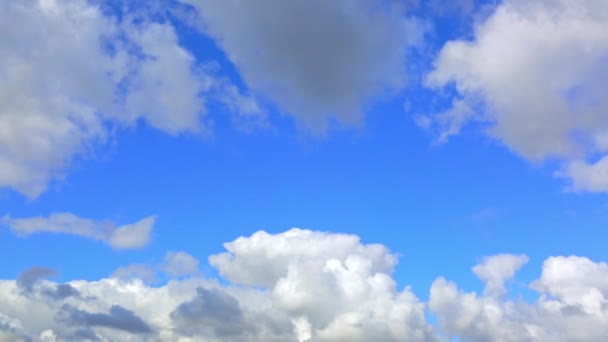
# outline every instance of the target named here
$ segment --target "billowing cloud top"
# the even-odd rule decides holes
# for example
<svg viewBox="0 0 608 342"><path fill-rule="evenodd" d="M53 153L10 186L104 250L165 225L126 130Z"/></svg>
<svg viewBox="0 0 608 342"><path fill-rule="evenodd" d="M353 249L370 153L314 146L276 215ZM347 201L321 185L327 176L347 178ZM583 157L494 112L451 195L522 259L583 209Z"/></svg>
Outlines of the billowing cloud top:
<svg viewBox="0 0 608 342"><path fill-rule="evenodd" d="M515 272L528 260L528 256L503 254L486 258L472 269L486 284L486 294L468 293L458 289L456 284L440 277L431 285L428 307L407 288L399 291L391 274L395 258L385 246L361 244L356 236L294 229L275 235L261 232L227 243L228 253L211 256L220 273L228 274L228 285L197 276L173 280L159 287L151 287L135 276L127 279L111 278L94 281L76 281L60 284L44 279L55 274L52 270L38 267L27 270L16 280L0 280L0 330L2 334L37 341L105 340L194 341L439 341L441 336L455 336L464 341L603 341L608 335L608 265L580 257L552 257L545 260L540 277L529 286L540 294L534 302L510 299L505 281L515 276ZM177 259L192 260L184 254L170 253L163 264L172 264ZM427 309L438 318L439 326L434 328L425 320ZM263 271L265 265L270 265L270 272Z"/></svg>
<svg viewBox="0 0 608 342"><path fill-rule="evenodd" d="M36 268L27 271L16 281L0 281L0 312L5 322L0 326L3 333L43 340L44 333L60 340L78 340L83 338L134 341L143 339L168 341L187 340L258 341L370 341L432 341L436 338L425 318L425 307L409 289L398 290L391 274L396 259L385 246L361 244L357 236L293 229L284 233L273 235L262 232L227 243L228 253L211 256L212 263L231 281L231 285L221 285L215 281L197 277L171 281L160 287L150 287L136 277L126 279L112 278L95 281L73 281L66 284L58 284L43 279L53 274L52 270ZM178 276L191 271L192 257L182 252L168 254L164 263L167 274ZM60 297L47 294L57 292L60 286L71 286L75 295Z"/></svg>

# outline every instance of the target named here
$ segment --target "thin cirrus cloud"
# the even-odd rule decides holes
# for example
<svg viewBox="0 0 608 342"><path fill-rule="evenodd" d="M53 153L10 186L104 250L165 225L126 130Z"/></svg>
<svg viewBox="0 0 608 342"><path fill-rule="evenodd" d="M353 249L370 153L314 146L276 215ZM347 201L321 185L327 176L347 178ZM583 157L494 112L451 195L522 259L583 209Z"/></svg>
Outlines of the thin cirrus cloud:
<svg viewBox="0 0 608 342"><path fill-rule="evenodd" d="M15 234L23 237L40 233L68 234L101 241L116 249L135 249L143 247L149 243L155 222L156 222L156 216L148 216L136 222L119 226L114 223L107 221L95 221L90 219L82 218L70 213L55 213L45 217L13 218L7 215L0 219L0 223L6 226Z"/></svg>
<svg viewBox="0 0 608 342"><path fill-rule="evenodd" d="M490 16L476 26L473 41L456 40L445 43L436 60L434 70L427 76L426 85L432 88L454 86L458 95L447 111L430 117L440 133L441 142L460 132L462 126L471 121L481 121L486 125L488 134L527 159L537 161L549 158L560 160L563 166L555 175L570 181L569 189L576 191L608 191L608 184L606 155L608 150L608 102L604 90L608 85L608 69L606 65L608 54L608 2L592 0L572 1L564 0L531 2L518 0L508 0L501 3Z"/></svg>
<svg viewBox="0 0 608 342"><path fill-rule="evenodd" d="M517 277L517 271L529 260L526 255L501 254L485 258L472 270L487 287L483 294L464 291L455 283L438 276L431 286L428 303L420 301L407 287L399 291L391 275L397 259L384 245L360 243L358 236L297 229L293 229L282 233L272 234L261 231L225 244L226 252L211 256L211 262L228 282L196 276L171 280L162 286L153 287L134 276L128 279L112 277L95 281L81 280L60 284L44 279L53 274L52 270L38 267L27 270L16 280L0 280L0 337L30 339L43 341L84 339L134 341L145 339L154 341L201 340L248 341L440 341L443 336L452 336L464 341L603 341L608 334L608 265L578 256L556 256L545 259L539 277L528 286L539 295L536 300L512 299L507 281ZM425 318L426 312L437 316L438 325L431 325ZM69 293L59 287L70 287ZM61 292L68 295L47 295Z"/></svg>

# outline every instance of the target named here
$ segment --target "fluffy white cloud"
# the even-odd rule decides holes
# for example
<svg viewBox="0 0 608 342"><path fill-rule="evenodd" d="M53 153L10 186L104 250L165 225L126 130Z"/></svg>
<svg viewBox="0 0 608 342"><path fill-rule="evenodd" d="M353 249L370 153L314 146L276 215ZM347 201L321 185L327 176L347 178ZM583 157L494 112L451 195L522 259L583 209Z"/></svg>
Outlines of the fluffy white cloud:
<svg viewBox="0 0 608 342"><path fill-rule="evenodd" d="M480 120L490 126L486 132L529 160L539 160L549 157L560 158L566 166L562 175L572 180L574 190L589 191L605 191L607 179L603 159L594 165L596 159L608 153L608 100L604 95L608 78L608 70L605 66L608 59L608 2L595 0L548 0L540 1L506 0L500 4L486 20L476 25L474 39L470 41L451 41L444 46L437 59L434 71L428 76L427 85L438 88L454 84L458 95L451 109L434 118L441 131L441 139L457 133L464 124L471 120Z"/></svg>
<svg viewBox="0 0 608 342"><path fill-rule="evenodd" d="M45 232L50 233L71 234L102 241L117 249L131 249L143 247L149 243L151 233L156 220L156 216L150 216L142 219L134 223L118 226L111 222L95 221L88 219L82 218L70 213L54 213L47 217L15 218L8 216L4 216L0 222L10 228L10 230L19 236L27 236L32 234Z"/></svg>
<svg viewBox="0 0 608 342"><path fill-rule="evenodd" d="M437 341L437 334L466 341L605 341L608 336L608 265L581 257L551 257L545 260L540 277L529 285L540 295L533 302L505 295L504 285L527 260L527 256L502 254L486 258L472 269L486 284L486 294L461 291L455 283L439 277L431 286L428 308L439 320L435 330L425 320L425 303L420 302L408 287L399 292L391 275L396 258L382 245L362 245L356 236L295 229L280 234L257 233L225 244L229 252L210 257L220 272L228 277L229 284L202 278L197 271L193 277L170 280L162 286L152 287L135 276L88 281L77 280L66 283L58 283L44 279L55 274L52 270L37 266L25 271L15 280L0 280L0 337L30 339L34 341L61 340L142 341ZM155 266L157 272L177 260L179 275L193 271L195 258L181 252L167 254L164 261Z"/></svg>
<svg viewBox="0 0 608 342"><path fill-rule="evenodd" d="M269 287L274 284L287 274L288 268L291 264L315 259L320 254L329 259L343 260L354 253L370 262L369 267L389 275L397 261L396 256L389 253L385 246L377 244L362 245L358 237L354 235L342 234L332 234L295 228L281 234L275 235L260 231L249 237L242 237L223 245L228 252L209 257L210 263L218 269L222 276L235 283L250 286L260 286Z"/></svg>
<svg viewBox="0 0 608 342"><path fill-rule="evenodd" d="M113 35L116 31L116 24L84 1L61 2L49 1L7 1L0 3L0 53L3 57L0 69L3 81L0 86L0 186L10 186L33 197L43 191L49 178L63 167L67 159L97 139L102 139L105 134L102 121L97 114L97 110L109 109L113 95L113 79L121 75L112 75L114 70L121 71L120 61L103 53L99 41L103 34Z"/></svg>
<svg viewBox="0 0 608 342"><path fill-rule="evenodd" d="M169 22L155 22L152 15L143 11L121 13L120 17L111 15L92 2L84 0L28 0L24 1L3 1L0 5L0 78L0 187L12 188L30 197L36 197L45 190L49 181L62 176L65 168L75 155L90 155L92 146L105 141L114 127L133 124L141 119L154 127L171 134L186 132L205 132L205 98L217 100L239 116L263 120L264 114L253 99L242 94L227 81L219 79L206 67L196 63L194 56L180 45L175 29Z"/></svg>
<svg viewBox="0 0 608 342"><path fill-rule="evenodd" d="M473 272L482 280L487 284L483 294L499 296L506 293L505 282L511 279L520 268L530 260L526 255L501 254L485 258L484 258L483 262L472 268Z"/></svg>
<svg viewBox="0 0 608 342"><path fill-rule="evenodd" d="M539 292L539 298L531 304L520 299L516 300L502 299L493 295L478 296L474 293L466 293L458 289L456 284L439 277L432 285L429 307L438 316L441 329L447 335L456 336L466 341L605 341L608 335L608 265L591 261L585 257L571 257L550 257L544 262L541 277L531 284L531 288ZM504 263L486 263L482 264L488 273L504 274ZM521 256L511 265L521 263ZM491 276L486 284L491 287ZM510 275L512 267L507 267Z"/></svg>
<svg viewBox="0 0 608 342"><path fill-rule="evenodd" d="M0 330L6 334L28 336L37 341L43 336L57 336L58 340L79 340L93 338L101 340L230 341L431 341L436 339L424 317L424 306L408 288L398 291L391 275L396 259L384 246L361 244L356 236L295 229L281 234L272 235L262 232L228 243L230 258L224 254L211 257L222 273L229 274L232 285L221 285L217 282L196 277L170 281L161 287L150 287L137 278L123 279L113 278L96 281L75 281L61 285L44 279L52 271L44 268L33 268L23 273L18 280L0 280ZM183 264L189 272L193 261L184 254L172 253L162 265L181 265L167 269L183 275ZM270 264L273 270L258 277L252 274L264 270Z"/></svg>
<svg viewBox="0 0 608 342"><path fill-rule="evenodd" d="M251 88L275 101L283 111L293 115L311 128L321 132L331 117L346 123L357 123L362 115L362 108L370 97L387 91L398 90L403 86L405 77L405 51L408 44L419 39L421 31L414 22L405 18L404 13L390 3L381 5L369 0L344 1L302 0L293 1L267 0L252 2L245 1L181 0L196 7L205 22L200 26L217 40Z"/></svg>
<svg viewBox="0 0 608 342"><path fill-rule="evenodd" d="M356 235L334 234L297 229L293 229L284 233L271 235L262 231L248 237L243 237L224 245L228 252L210 257L210 262L222 275L235 284L264 287L270 291L275 305L292 315L294 319L307 320L314 339L329 341L349 340L354 341L378 340L389 341L412 340L433 340L432 335L424 319L424 307L408 288L398 292L391 274L396 263L396 256L392 254L382 245L362 245Z"/></svg>

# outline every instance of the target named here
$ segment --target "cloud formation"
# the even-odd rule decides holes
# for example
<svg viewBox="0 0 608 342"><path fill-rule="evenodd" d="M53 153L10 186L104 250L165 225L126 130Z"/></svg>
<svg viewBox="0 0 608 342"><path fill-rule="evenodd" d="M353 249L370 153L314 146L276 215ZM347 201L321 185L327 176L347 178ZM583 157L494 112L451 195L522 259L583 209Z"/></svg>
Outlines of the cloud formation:
<svg viewBox="0 0 608 342"><path fill-rule="evenodd" d="M420 38L421 32L415 21L407 19L404 12L389 2L382 4L367 0L345 1L300 0L290 1L265 0L256 2L204 0L182 0L182 2L196 6L203 21L198 24L219 43L231 61L235 64L248 86L275 102L284 113L290 114L317 132L324 130L330 118L351 124L360 122L365 105L373 96L402 89L405 78L405 54L407 46Z"/></svg>
<svg viewBox="0 0 608 342"><path fill-rule="evenodd" d="M102 221L96 221L79 217L70 213L54 213L47 217L13 218L7 215L2 218L0 222L5 225L18 236L26 236L38 233L70 234L101 241L117 249L134 249L144 247L149 243L152 231L156 220L156 216L150 216L142 219L134 223L118 226L112 222Z"/></svg>
<svg viewBox="0 0 608 342"><path fill-rule="evenodd" d="M608 336L608 266L604 263L594 262L586 258L573 256L565 257L560 256L547 258L543 265L541 277L529 286L540 294L535 302L529 303L522 299L514 300L497 297L492 294L480 296L474 293L467 293L459 289L455 283L439 278L432 284L429 307L432 312L437 315L441 328L446 335L455 336L467 341L604 341ZM503 262L485 262L478 266L497 274L503 273L505 269ZM511 265L520 263L528 257L518 256L511 256ZM492 288L492 279L481 277ZM505 260L507 256L503 255L494 260ZM512 267L506 267L511 275Z"/></svg>
<svg viewBox="0 0 608 342"><path fill-rule="evenodd" d="M503 295L506 291L505 282L511 279L520 268L530 260L527 255L502 254L484 258L482 262L474 267L472 270L474 274L486 283L486 286L484 290L484 295L491 295L498 296Z"/></svg>
<svg viewBox="0 0 608 342"><path fill-rule="evenodd" d="M501 254L484 258L472 271L487 285L483 294L463 291L454 283L439 276L431 285L429 303L420 302L409 288L398 291L391 275L396 259L383 245L362 245L357 236L293 229L280 234L256 233L249 237L242 237L226 244L227 253L211 256L210 260L230 282L224 283L196 276L170 280L162 286L149 286L136 277L102 279L98 281L76 281L60 284L43 279L53 271L37 267L26 271L16 280L0 280L0 335L40 341L66 340L177 341L215 340L228 341L437 341L442 337L456 337L463 341L604 341L608 336L608 264L576 256L556 256L545 259L539 278L529 284L529 289L537 292L537 298L530 301L510 293L504 285L529 260L526 255ZM64 285L70 286L77 295L48 296ZM437 326L432 328L425 318L427 312L438 318Z"/></svg>
<svg viewBox="0 0 608 342"><path fill-rule="evenodd" d="M108 140L113 129L136 124L141 121L170 134L206 132L206 100L214 100L227 106L231 111L250 117L264 117L254 99L243 94L226 80L218 78L211 70L195 60L194 55L181 46L173 25L167 21L155 21L152 14L143 10L114 14L87 0L29 0L25 1L5 1L0 4L0 53L3 57L0 72L3 80L0 87L0 187L11 187L33 199L44 192L50 180L62 177L65 169L74 156L91 156L94 146Z"/></svg>
<svg viewBox="0 0 608 342"><path fill-rule="evenodd" d="M152 287L133 277L126 279L110 278L97 281L73 281L68 283L81 295L62 298L45 297L40 294L57 287L55 283L35 277L32 295L26 296L19 292L16 280L0 280L0 313L9 319L12 327L19 327L20 334L39 341L42 334L57 336L59 340L95 339L134 341L140 340L143 333L151 341L204 340L241 341L404 341L432 341L437 340L424 316L424 306L408 288L398 290L391 275L396 259L383 245L363 245L356 236L294 229L284 233L272 235L264 232L240 238L226 245L232 249L226 254L212 256L212 260L221 260L219 270L233 281L228 285L222 285L216 281L197 277L172 280L160 287ZM259 272L267 261L273 270L255 278L241 263L251 258L251 265ZM257 284L253 286L244 285L243 280Z"/></svg>
<svg viewBox="0 0 608 342"><path fill-rule="evenodd" d="M607 88L608 72L608 2L594 0L570 1L566 0L536 1L507 0L501 3L486 20L477 24L473 41L458 40L445 43L435 63L435 68L428 76L426 85L436 88L454 86L458 96L454 98L451 108L433 118L443 140L459 132L462 126L471 121L479 121L488 127L487 133L527 159L536 161L555 157L565 164L559 175L570 180L572 191L607 191L606 163L604 157L608 151L608 102L603 90Z"/></svg>

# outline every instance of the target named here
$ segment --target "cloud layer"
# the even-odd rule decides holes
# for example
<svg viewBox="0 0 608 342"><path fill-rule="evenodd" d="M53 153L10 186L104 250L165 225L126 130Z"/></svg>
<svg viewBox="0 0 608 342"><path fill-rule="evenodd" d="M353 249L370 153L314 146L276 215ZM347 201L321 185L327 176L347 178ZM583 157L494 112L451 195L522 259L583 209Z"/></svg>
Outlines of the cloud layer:
<svg viewBox="0 0 608 342"><path fill-rule="evenodd" d="M427 77L427 85L436 88L454 85L458 96L454 98L451 108L433 119L441 132L441 140L459 132L461 127L471 120L481 121L488 126L487 133L524 157L536 161L548 158L557 158L565 164L558 175L571 180L571 189L578 191L608 191L607 164L604 157L608 151L608 101L604 93L608 83L608 2L594 0L570 1L566 0L536 1L507 0L501 3L487 19L476 26L474 39L470 41L457 40L446 43L436 61L434 71Z"/></svg>
<svg viewBox="0 0 608 342"><path fill-rule="evenodd" d="M371 341L436 341L451 335L465 341L604 341L608 336L608 265L577 256L551 257L545 260L539 278L527 286L539 295L532 302L510 294L512 286L507 283L528 260L528 256L504 254L484 258L472 271L487 285L483 294L463 291L454 283L439 276L431 285L429 303L421 302L408 287L399 291L391 275L397 259L385 246L361 244L357 236L294 229L279 234L271 234L261 231L225 244L227 252L209 257L210 261L230 283L204 278L192 270L192 257L184 253L168 253L162 265L181 265L164 270L181 276L186 272L195 276L171 280L161 286L153 287L136 277L112 277L95 281L76 280L66 283L58 283L44 279L55 274L53 270L37 267L24 271L17 280L0 280L0 337L10 337L36 341L109 340L134 341ZM427 312L438 318L435 328L425 320Z"/></svg>

